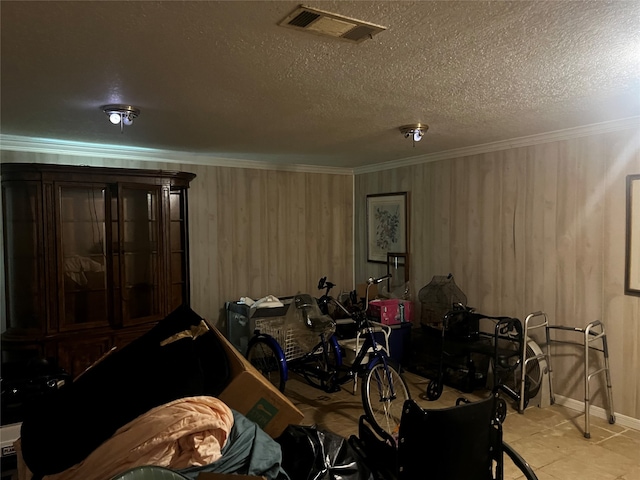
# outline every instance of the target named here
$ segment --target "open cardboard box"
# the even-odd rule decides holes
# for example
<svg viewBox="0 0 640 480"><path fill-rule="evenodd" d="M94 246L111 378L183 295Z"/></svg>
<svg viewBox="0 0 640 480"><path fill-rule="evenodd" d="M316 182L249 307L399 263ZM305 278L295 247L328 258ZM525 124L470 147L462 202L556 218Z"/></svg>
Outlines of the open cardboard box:
<svg viewBox="0 0 640 480"><path fill-rule="evenodd" d="M237 351L218 329L207 322L207 326L217 336L227 355L232 379L218 398L234 409L256 423L268 434L273 438L280 436L289 424L299 424L305 415L283 394L277 389ZM198 480L260 480L264 477L240 475L232 475L204 472L199 474ZM17 456L19 480L29 480L33 477L22 457L20 438L14 444Z"/></svg>
<svg viewBox="0 0 640 480"><path fill-rule="evenodd" d="M220 341L228 357L232 380L218 397L231 408L239 412L257 424L268 434L273 438L280 436L289 424L299 424L305 415L282 393L274 386L238 352L216 327L209 325Z"/></svg>

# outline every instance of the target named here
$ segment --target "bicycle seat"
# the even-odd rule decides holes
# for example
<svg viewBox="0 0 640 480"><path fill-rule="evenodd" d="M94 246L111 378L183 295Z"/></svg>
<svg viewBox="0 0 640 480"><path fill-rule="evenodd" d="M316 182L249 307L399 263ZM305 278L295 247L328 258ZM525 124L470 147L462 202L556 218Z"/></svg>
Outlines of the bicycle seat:
<svg viewBox="0 0 640 480"><path fill-rule="evenodd" d="M335 322L329 315L323 315L315 299L310 294L297 294L294 299L294 304L297 310L300 312L301 318L307 328L315 333L333 333L335 330Z"/></svg>
<svg viewBox="0 0 640 480"><path fill-rule="evenodd" d="M307 294L299 294L295 296L294 303L297 309L307 308L312 308L317 305L315 301L311 295Z"/></svg>

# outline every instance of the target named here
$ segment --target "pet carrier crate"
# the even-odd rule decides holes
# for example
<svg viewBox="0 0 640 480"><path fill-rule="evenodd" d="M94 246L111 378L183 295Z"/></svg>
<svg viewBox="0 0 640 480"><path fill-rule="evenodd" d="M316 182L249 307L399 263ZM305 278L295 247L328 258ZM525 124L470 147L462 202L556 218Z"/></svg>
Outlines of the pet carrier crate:
<svg viewBox="0 0 640 480"><path fill-rule="evenodd" d="M422 325L432 327L441 328L443 320L445 315L457 306L466 306L467 298L466 296L455 283L453 276L454 275L450 274L446 276L433 276L432 280L419 291L419 300L421 304L421 312L420 321Z"/></svg>
<svg viewBox="0 0 640 480"><path fill-rule="evenodd" d="M418 298L420 305L420 328L413 330L411 339L409 369L417 374L428 378L432 378L438 375L442 344L442 330L445 317L454 310L466 310L467 297L454 282L453 274L433 276L430 282L419 291ZM418 317L417 311L414 315L414 326L417 322ZM453 323L458 319L454 319L451 323Z"/></svg>

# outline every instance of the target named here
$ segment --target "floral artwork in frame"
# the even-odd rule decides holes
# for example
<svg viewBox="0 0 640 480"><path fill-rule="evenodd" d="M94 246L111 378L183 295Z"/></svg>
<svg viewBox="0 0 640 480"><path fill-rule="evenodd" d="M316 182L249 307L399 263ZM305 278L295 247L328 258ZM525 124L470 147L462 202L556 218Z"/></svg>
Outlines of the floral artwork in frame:
<svg viewBox="0 0 640 480"><path fill-rule="evenodd" d="M407 252L407 192L397 192L399 193L367 195L367 261L372 262L387 263L387 252Z"/></svg>
<svg viewBox="0 0 640 480"><path fill-rule="evenodd" d="M626 215L626 250L625 273L625 295L631 295L640 296L640 175L627 175L626 196L627 196Z"/></svg>

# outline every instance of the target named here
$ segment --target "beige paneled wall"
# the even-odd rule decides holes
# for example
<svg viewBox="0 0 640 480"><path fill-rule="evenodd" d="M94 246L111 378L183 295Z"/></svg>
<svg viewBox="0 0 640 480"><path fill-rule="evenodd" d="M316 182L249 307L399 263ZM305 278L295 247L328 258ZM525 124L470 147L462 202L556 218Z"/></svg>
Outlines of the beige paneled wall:
<svg viewBox="0 0 640 480"><path fill-rule="evenodd" d="M243 296L258 298L268 294L279 296L292 295L300 291L317 294L318 279L326 274L339 288L353 289L353 222L352 211L353 185L351 176L330 174L286 172L264 170L192 166L190 170L197 174L189 195L192 266L192 296L194 307L213 314L226 300L236 300Z"/></svg>
<svg viewBox="0 0 640 480"><path fill-rule="evenodd" d="M318 279L326 274L339 288L353 289L353 177L349 175L234 168L141 161L121 160L4 151L0 150L1 162L48 163L190 171L198 175L190 185L189 200L191 287L191 303L194 310L215 323L221 322L224 303L245 296L259 298L268 294L279 296L292 295L300 291L316 295Z"/></svg>
<svg viewBox="0 0 640 480"><path fill-rule="evenodd" d="M218 322L225 302L243 296L288 295L301 291L316 293L317 278L326 274L339 288L347 289L369 276L385 273L385 265L366 262L365 208L366 194L401 191L410 191L410 223L411 279L414 295L435 275L453 273L472 306L485 313L523 317L534 310L545 310L553 323L584 326L590 320L603 319L609 338L616 411L640 419L640 298L624 296L625 176L640 172L639 131L622 131L394 169L355 176L355 196L352 176L344 175L233 168L0 151L2 162L17 161L192 171L197 174L189 193L192 305L201 315ZM559 394L582 401L582 386L574 351L557 351L555 366L555 384ZM595 403L603 406L599 395ZM355 279L353 274L355 244Z"/></svg>
<svg viewBox="0 0 640 480"><path fill-rule="evenodd" d="M411 282L415 296L433 275L454 274L456 282L467 295L469 304L482 313L524 317L530 312L542 310L548 314L552 323L584 327L589 321L600 319L605 324L609 342L616 412L640 419L640 297L624 296L625 204L625 175L640 172L639 131L626 130L454 159L359 175L355 178L355 211L356 279L385 272L385 265L366 263L365 208L367 194L401 191L410 191L410 223ZM579 349L563 347L554 356L554 376L557 393L580 401L584 398ZM594 404L603 406L602 395L598 391ZM592 380L592 388L603 385L599 380Z"/></svg>

